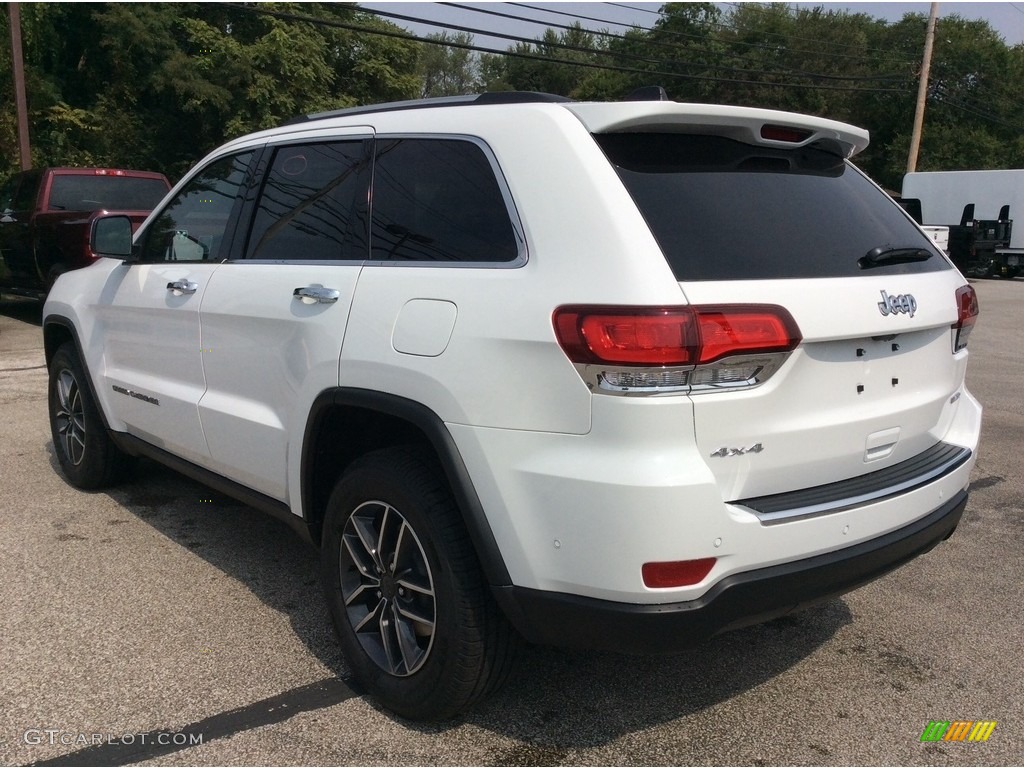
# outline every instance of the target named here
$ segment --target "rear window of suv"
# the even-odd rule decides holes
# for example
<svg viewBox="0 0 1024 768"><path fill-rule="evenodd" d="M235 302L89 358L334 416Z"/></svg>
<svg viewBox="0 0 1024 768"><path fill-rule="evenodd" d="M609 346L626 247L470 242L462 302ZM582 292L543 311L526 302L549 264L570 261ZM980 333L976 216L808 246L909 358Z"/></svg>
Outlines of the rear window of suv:
<svg viewBox="0 0 1024 768"><path fill-rule="evenodd" d="M49 209L80 211L113 210L151 210L161 201L168 191L166 184L162 179L135 177L71 174L55 176L52 181L49 198Z"/></svg>
<svg viewBox="0 0 1024 768"><path fill-rule="evenodd" d="M859 171L832 152L810 146L791 150L749 145L719 136L680 134L637 133L633 134L600 134L595 136L645 218L679 281L844 277L872 274L906 274L950 269L949 264L905 215ZM934 255L925 261L897 262L862 270L857 261L878 247L926 249Z"/></svg>

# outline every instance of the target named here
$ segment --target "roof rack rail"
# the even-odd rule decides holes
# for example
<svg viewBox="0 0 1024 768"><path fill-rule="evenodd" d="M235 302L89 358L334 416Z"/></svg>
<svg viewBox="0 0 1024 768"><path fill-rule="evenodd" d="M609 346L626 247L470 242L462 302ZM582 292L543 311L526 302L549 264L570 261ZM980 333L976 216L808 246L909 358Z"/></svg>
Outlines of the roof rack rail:
<svg viewBox="0 0 1024 768"><path fill-rule="evenodd" d="M296 117L282 124L286 126L302 124L307 122L338 117L395 111L438 107L527 103L556 103L571 102L569 98L553 94L521 91L502 91L468 95L439 97L391 102L340 109Z"/></svg>
<svg viewBox="0 0 1024 768"><path fill-rule="evenodd" d="M670 100L665 88L661 86L645 86L633 90L630 94L625 97L624 101L666 101Z"/></svg>

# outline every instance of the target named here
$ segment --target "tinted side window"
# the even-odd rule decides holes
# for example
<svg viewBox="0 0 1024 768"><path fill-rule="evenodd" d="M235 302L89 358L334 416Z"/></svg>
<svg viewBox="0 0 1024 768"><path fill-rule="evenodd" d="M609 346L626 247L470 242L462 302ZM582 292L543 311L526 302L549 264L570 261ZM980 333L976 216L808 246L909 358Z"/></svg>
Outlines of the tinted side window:
<svg viewBox="0 0 1024 768"><path fill-rule="evenodd" d="M266 177L257 207L247 250L248 258L274 260L363 260L367 259L367 194L369 158L369 141L360 141L308 144L277 149Z"/></svg>
<svg viewBox="0 0 1024 768"><path fill-rule="evenodd" d="M508 262L516 259L519 252L517 238L500 188L488 159L480 147L470 141L441 139L380 139L377 143L373 183L371 257L375 260L453 261L462 262Z"/></svg>
<svg viewBox="0 0 1024 768"><path fill-rule="evenodd" d="M198 173L168 204L151 224L145 236L140 258L144 261L183 261L216 260L226 257L221 253L229 218L245 179L252 152L247 152L215 161Z"/></svg>
<svg viewBox="0 0 1024 768"><path fill-rule="evenodd" d="M41 179L41 171L27 171L14 178L18 186L16 191L12 191L12 198L9 207L14 211L32 211L36 205L39 186ZM20 183L17 182L20 177Z"/></svg>
<svg viewBox="0 0 1024 768"><path fill-rule="evenodd" d="M7 211L13 211L13 201L20 177L16 176L7 181L0 189L0 213Z"/></svg>
<svg viewBox="0 0 1024 768"><path fill-rule="evenodd" d="M678 280L735 280L853 276L868 274L902 274L950 269L947 261L889 198L841 158L823 149L811 147L790 150L753 146L717 136L670 134L607 134L595 136L645 218ZM926 261L891 263L864 273L857 262L876 247L924 249L933 254Z"/></svg>

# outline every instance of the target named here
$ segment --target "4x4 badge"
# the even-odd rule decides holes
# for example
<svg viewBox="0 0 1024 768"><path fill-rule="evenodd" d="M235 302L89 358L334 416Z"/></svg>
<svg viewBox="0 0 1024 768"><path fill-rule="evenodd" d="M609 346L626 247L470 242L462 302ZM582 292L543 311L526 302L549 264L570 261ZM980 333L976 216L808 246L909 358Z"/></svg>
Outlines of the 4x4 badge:
<svg viewBox="0 0 1024 768"><path fill-rule="evenodd" d="M882 300L877 305L882 316L894 315L902 313L913 317L917 308L917 304L916 300L912 294L902 294L894 296L889 296L886 291L882 290L881 293Z"/></svg>
<svg viewBox="0 0 1024 768"><path fill-rule="evenodd" d="M711 457L727 457L744 455L750 453L760 453L763 449L763 445L759 442L748 448L737 448L723 447L710 454Z"/></svg>

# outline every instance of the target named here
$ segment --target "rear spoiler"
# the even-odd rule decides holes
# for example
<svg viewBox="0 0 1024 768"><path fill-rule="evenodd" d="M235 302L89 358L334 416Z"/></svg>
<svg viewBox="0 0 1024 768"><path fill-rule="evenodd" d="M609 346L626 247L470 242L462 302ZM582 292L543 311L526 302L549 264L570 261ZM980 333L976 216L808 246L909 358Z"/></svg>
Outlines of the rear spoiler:
<svg viewBox="0 0 1024 768"><path fill-rule="evenodd" d="M637 101L624 103L574 102L559 105L576 115L591 133L681 132L719 135L748 144L769 146L777 148L793 148L811 145L824 146L843 157L850 158L869 146L869 134L866 130L841 122L800 114L764 109L657 101Z"/></svg>

